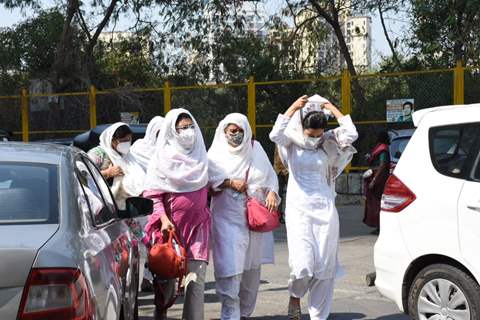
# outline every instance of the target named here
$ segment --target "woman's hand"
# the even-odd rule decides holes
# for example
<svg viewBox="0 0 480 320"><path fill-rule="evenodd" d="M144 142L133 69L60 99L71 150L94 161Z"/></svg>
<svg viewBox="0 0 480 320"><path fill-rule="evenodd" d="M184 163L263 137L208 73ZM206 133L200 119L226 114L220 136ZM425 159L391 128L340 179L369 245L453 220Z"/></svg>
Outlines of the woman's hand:
<svg viewBox="0 0 480 320"><path fill-rule="evenodd" d="M122 176L124 175L123 170L118 166L114 166L112 165L106 169L102 172L105 178L113 178L118 176Z"/></svg>
<svg viewBox="0 0 480 320"><path fill-rule="evenodd" d="M323 108L329 111L334 115L337 120L343 117L344 115L340 112L338 108L331 103L329 102L323 105Z"/></svg>
<svg viewBox="0 0 480 320"><path fill-rule="evenodd" d="M242 193L246 191L248 186L246 182L242 180L230 180L230 182L229 187L234 190L240 193Z"/></svg>
<svg viewBox="0 0 480 320"><path fill-rule="evenodd" d="M175 227L173 223L168 219L169 218L165 216L161 218L161 231L164 238L165 239L168 237L168 233L171 231L175 231Z"/></svg>
<svg viewBox="0 0 480 320"><path fill-rule="evenodd" d="M271 191L267 195L265 203L267 208L270 212L277 210L278 205L277 200L277 196L275 192Z"/></svg>
<svg viewBox="0 0 480 320"><path fill-rule="evenodd" d="M308 101L308 97L307 95L303 95L303 96L297 99L289 108L285 113L285 116L291 118L296 111L302 109Z"/></svg>

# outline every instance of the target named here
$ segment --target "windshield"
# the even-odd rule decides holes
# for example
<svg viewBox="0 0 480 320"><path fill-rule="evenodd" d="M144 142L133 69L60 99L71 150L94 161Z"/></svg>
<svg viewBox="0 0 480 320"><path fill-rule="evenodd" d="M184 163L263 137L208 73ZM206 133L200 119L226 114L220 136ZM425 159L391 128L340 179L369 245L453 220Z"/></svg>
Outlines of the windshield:
<svg viewBox="0 0 480 320"><path fill-rule="evenodd" d="M399 161L401 155L404 151L410 139L410 137L401 137L403 138L392 139L390 147L391 161L395 163Z"/></svg>
<svg viewBox="0 0 480 320"><path fill-rule="evenodd" d="M53 165L25 163L0 162L0 224L33 224L58 223L58 180L57 167Z"/></svg>

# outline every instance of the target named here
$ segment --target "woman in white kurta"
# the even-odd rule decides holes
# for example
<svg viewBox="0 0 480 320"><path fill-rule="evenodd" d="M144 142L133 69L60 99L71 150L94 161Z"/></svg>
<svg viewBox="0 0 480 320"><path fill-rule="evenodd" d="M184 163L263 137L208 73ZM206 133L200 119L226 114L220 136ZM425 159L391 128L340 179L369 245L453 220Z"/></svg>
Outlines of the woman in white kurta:
<svg viewBox="0 0 480 320"><path fill-rule="evenodd" d="M268 263L273 263L273 232L263 233L252 232L248 229L246 217L246 202L245 189L252 196L263 202L269 209L274 210L278 204L278 183L276 175L270 162L260 143L255 140L252 146L252 132L246 116L235 113L227 116L221 121L218 127L211 147L208 153L209 163L209 180L214 193L211 203L212 220L213 255L217 292L222 304L221 319L234 319L247 318L253 313L260 281L260 274L261 264ZM248 179L245 182L246 172L250 167Z"/></svg>
<svg viewBox="0 0 480 320"><path fill-rule="evenodd" d="M100 144L88 152L89 156L101 171L105 178L113 178L111 189L119 209L125 209L126 205L125 202L127 198L132 197L139 196L143 191L145 175L145 171L130 150L132 138L132 131L126 123L118 122L108 127L100 136ZM124 137L116 138L117 133L122 130L127 133ZM110 174L109 171L116 172L115 174Z"/></svg>
<svg viewBox="0 0 480 320"><path fill-rule="evenodd" d="M290 295L289 312L289 319L301 319L300 299L309 291L308 303L310 318L316 320L328 318L333 297L334 279L341 273L337 258L339 234L339 219L335 204L335 179L350 161L355 150L352 146L358 135L349 115L345 116L331 103L325 103L323 107L335 116L340 125L338 128L325 132L327 118L323 112L315 111L303 114L302 109L308 101L306 96L302 96L285 113L279 115L270 135L270 139L280 146L281 158L288 167L290 174L287 188L286 211L286 221L290 270L289 291Z"/></svg>

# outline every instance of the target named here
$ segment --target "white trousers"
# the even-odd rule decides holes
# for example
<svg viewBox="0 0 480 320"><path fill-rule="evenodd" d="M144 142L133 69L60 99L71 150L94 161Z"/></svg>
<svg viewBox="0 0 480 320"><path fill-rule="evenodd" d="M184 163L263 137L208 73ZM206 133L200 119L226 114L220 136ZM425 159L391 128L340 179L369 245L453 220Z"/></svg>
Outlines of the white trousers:
<svg viewBox="0 0 480 320"><path fill-rule="evenodd" d="M188 260L188 273L185 279L185 296L182 319L193 320L204 320L204 293L207 262L198 260Z"/></svg>
<svg viewBox="0 0 480 320"><path fill-rule="evenodd" d="M250 317L255 308L258 291L260 283L261 268L256 269L246 270L241 274L230 277L216 278L216 290L221 303L221 320L237 320L241 317Z"/></svg>
<svg viewBox="0 0 480 320"><path fill-rule="evenodd" d="M309 291L308 305L310 318L312 320L326 320L329 316L333 299L334 287L334 279L321 280L310 277L305 277L305 278L290 280L289 283L289 292L292 297L301 298Z"/></svg>
<svg viewBox="0 0 480 320"><path fill-rule="evenodd" d="M182 320L204 320L204 293L207 262L198 260L188 260L188 273L184 279L185 289ZM165 296L165 301L169 301L174 296L176 288L176 280L174 279L166 282L163 287Z"/></svg>

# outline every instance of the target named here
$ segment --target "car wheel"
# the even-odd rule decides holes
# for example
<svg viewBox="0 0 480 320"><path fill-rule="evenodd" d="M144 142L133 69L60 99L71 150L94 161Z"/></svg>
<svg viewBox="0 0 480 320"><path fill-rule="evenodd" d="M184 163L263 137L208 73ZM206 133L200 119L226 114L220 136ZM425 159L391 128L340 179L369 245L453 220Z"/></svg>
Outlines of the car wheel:
<svg viewBox="0 0 480 320"><path fill-rule="evenodd" d="M419 272L413 282L409 293L408 304L409 314L416 320L438 319L439 320L473 320L480 319L480 288L476 281L469 275L460 269L450 265L442 264L435 264L425 268Z"/></svg>

